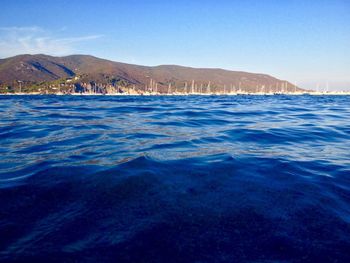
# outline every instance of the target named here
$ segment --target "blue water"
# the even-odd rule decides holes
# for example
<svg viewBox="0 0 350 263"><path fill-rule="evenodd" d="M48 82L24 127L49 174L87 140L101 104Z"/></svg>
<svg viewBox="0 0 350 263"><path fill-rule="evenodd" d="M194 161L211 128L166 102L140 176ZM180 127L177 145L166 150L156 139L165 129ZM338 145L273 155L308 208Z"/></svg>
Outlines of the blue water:
<svg viewBox="0 0 350 263"><path fill-rule="evenodd" d="M350 262L350 96L190 96L186 97L36 96L0 96L0 261L30 262Z"/></svg>

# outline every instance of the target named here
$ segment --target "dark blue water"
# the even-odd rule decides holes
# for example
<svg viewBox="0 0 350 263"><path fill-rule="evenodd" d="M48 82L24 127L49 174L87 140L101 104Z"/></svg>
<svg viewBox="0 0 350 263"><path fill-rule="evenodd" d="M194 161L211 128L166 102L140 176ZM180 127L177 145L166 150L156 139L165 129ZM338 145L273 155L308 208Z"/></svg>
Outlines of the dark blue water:
<svg viewBox="0 0 350 263"><path fill-rule="evenodd" d="M0 261L33 262L350 262L350 96L227 96L151 97L1 96L0 104Z"/></svg>

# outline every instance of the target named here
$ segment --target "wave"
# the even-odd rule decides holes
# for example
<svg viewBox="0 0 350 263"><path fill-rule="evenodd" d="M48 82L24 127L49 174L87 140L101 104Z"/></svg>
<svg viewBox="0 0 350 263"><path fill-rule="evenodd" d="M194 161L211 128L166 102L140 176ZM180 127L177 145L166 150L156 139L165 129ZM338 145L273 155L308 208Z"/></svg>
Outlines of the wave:
<svg viewBox="0 0 350 263"><path fill-rule="evenodd" d="M350 104L347 98L287 97L200 97L192 96L188 98L108 97L83 98L43 96L39 98L28 96L19 100L13 97L0 98L0 152L2 156L0 163L0 261L18 262L29 261L75 262L81 261L156 262L326 262L331 261L348 262L350 245L350 181L349 130ZM23 109L37 108L20 119ZM64 118L68 113L82 118Z"/></svg>

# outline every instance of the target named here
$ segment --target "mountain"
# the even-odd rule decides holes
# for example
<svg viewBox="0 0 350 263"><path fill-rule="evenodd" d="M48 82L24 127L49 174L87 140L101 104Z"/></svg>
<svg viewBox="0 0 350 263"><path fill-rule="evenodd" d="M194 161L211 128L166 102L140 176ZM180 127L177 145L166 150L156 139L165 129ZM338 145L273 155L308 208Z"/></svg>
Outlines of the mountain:
<svg viewBox="0 0 350 263"><path fill-rule="evenodd" d="M98 83L95 85L117 85L132 86L136 89L143 90L147 88L157 86L158 91L165 93L169 85L180 88L193 86L205 88L210 87L214 90L220 90L233 88L248 92L257 92L263 90L272 92L287 91L301 91L303 90L286 81L277 79L269 75L226 70L222 69L196 68L186 67L174 65L164 65L152 67L135 65L111 61L87 55L73 55L62 57L57 57L40 54L36 55L20 55L0 60L0 85L18 85L18 80L28 85L69 79L75 77L74 83Z"/></svg>

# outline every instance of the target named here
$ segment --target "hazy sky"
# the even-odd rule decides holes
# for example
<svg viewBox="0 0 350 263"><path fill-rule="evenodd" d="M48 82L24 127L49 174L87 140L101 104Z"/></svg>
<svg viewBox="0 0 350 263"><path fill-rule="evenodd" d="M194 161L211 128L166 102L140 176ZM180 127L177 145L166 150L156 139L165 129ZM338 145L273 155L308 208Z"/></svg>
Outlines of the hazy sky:
<svg viewBox="0 0 350 263"><path fill-rule="evenodd" d="M117 61L146 65L175 64L197 67L211 67L253 72L266 73L287 80L305 88L316 88L318 82L323 90L328 82L330 89L350 89L350 0L306 0L226 1L222 0L152 1L88 1L39 1L1 0L0 33L0 58L26 53L44 53L53 55L82 54L89 54Z"/></svg>

